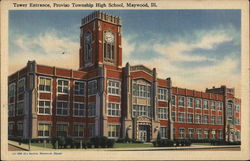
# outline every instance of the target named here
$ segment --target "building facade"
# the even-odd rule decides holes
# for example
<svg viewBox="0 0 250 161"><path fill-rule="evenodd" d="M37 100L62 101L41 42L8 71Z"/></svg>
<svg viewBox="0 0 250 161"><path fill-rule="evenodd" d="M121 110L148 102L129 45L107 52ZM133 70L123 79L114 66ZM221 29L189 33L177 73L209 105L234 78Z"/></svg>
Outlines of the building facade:
<svg viewBox="0 0 250 161"><path fill-rule="evenodd" d="M162 138L177 139L222 139L232 141L240 140L240 112L241 106L240 99L235 98L234 89L223 86L216 88L214 87L203 92L176 87L173 87L171 78L162 79L158 78L156 69L150 69L142 65L131 66L128 62L123 68L122 63L121 22L119 17L112 16L102 12L96 11L82 19L81 26L79 58L79 70L64 69L55 67L38 64L34 61L29 61L25 67L9 76L8 81L9 86L8 101L8 137L36 138L46 138L54 136L72 136L76 138L88 139L94 136L105 136L116 139L125 137L126 132L130 138L142 141L150 141L157 138L159 132Z"/></svg>

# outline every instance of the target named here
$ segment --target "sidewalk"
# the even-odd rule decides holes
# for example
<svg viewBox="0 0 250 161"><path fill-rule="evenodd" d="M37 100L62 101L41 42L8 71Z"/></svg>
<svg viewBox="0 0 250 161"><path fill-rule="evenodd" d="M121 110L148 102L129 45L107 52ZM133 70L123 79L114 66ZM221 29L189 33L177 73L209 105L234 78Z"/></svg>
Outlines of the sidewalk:
<svg viewBox="0 0 250 161"><path fill-rule="evenodd" d="M241 146L239 145L223 146L219 146L201 145L192 145L188 147L156 147L138 148L99 148L93 149L95 148L85 149L54 149L41 147L35 146L30 146L30 151L155 151L174 150L183 150L198 149L217 149L234 148L238 148ZM19 143L14 141L8 141L8 143L12 145L23 149L29 151L29 147L28 144L23 144L23 142L20 146Z"/></svg>

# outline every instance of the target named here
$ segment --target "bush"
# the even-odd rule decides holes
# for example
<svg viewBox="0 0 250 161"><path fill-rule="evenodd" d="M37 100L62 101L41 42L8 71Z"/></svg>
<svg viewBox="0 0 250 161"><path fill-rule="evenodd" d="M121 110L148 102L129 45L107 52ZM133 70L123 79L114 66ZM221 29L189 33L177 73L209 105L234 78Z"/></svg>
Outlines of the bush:
<svg viewBox="0 0 250 161"><path fill-rule="evenodd" d="M183 140L185 139L179 140L175 140L163 139L159 139L161 140L157 140L153 142L152 142L154 147L170 147L177 146L175 147L180 146L190 146L192 144L191 140Z"/></svg>
<svg viewBox="0 0 250 161"><path fill-rule="evenodd" d="M108 139L107 142L107 148L113 148L115 143L115 140L113 139Z"/></svg>

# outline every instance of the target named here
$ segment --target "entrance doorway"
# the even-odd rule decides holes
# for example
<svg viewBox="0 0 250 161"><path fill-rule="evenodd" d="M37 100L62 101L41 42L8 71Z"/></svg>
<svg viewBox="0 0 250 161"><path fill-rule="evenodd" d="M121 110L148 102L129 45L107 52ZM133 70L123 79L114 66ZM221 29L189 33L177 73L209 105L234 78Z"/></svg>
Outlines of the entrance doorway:
<svg viewBox="0 0 250 161"><path fill-rule="evenodd" d="M150 126L148 125L139 125L139 141L148 142L150 141Z"/></svg>

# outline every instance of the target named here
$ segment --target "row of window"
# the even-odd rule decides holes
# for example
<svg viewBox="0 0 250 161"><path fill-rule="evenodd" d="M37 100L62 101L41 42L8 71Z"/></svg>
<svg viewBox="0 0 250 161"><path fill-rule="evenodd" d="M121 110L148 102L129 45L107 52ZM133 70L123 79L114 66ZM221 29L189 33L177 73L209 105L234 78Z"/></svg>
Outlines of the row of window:
<svg viewBox="0 0 250 161"><path fill-rule="evenodd" d="M185 104L188 106L186 107L193 108L195 105L195 108L202 108L203 106L203 109L208 109L210 104L210 108L213 110L216 110L217 107L218 110L222 110L223 108L223 103L220 101L211 101L203 99L203 102L202 99L198 98L194 99L195 98L189 97L186 98L186 104L185 102L185 97L183 96L178 96L178 103L177 101L176 103L176 98L177 96L173 95L172 98L172 105L175 106L178 104L178 107L184 107L185 105ZM194 105L194 101L195 99L195 104Z"/></svg>
<svg viewBox="0 0 250 161"><path fill-rule="evenodd" d="M198 128L197 130L196 128L197 139L210 139L210 135L212 139L223 139L223 130L211 130ZM186 138L190 139L194 139L195 137L194 135L195 129L191 128L187 129L183 128L179 128L179 137L177 138L182 139L186 139ZM203 134L202 132L203 130Z"/></svg>
<svg viewBox="0 0 250 161"><path fill-rule="evenodd" d="M19 94L24 93L25 89L25 78L22 78L18 80L17 85L17 93ZM16 84L15 83L11 83L9 86L8 91L8 96L10 97L14 97L15 95Z"/></svg>

